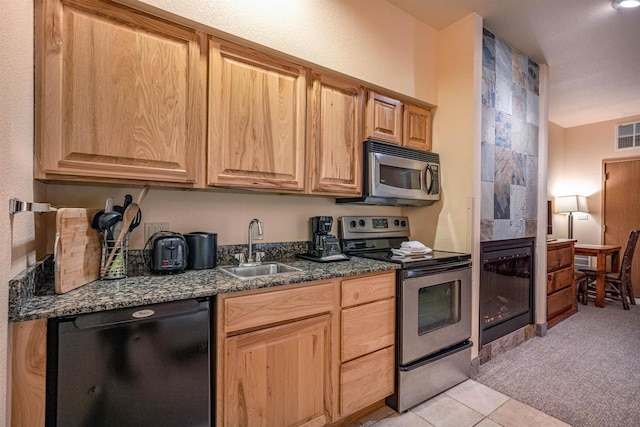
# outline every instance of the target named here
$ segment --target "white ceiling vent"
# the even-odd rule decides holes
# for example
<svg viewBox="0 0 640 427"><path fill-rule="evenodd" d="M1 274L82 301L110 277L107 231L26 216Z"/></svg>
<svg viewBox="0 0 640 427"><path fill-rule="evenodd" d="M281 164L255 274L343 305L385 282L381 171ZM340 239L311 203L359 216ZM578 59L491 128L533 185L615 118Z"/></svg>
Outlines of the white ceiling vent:
<svg viewBox="0 0 640 427"><path fill-rule="evenodd" d="M616 145L616 150L622 150L627 149L636 148L640 147L640 122L621 124L617 126Z"/></svg>

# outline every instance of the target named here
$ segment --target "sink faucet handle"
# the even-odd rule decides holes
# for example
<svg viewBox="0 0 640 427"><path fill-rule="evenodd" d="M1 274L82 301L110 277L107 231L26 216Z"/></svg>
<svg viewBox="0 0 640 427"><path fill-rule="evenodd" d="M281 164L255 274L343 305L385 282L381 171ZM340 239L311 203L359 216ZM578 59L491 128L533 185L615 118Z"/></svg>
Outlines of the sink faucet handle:
<svg viewBox="0 0 640 427"><path fill-rule="evenodd" d="M256 252L255 253L255 262L262 262L264 258L265 254L265 252L258 251Z"/></svg>
<svg viewBox="0 0 640 427"><path fill-rule="evenodd" d="M236 253L235 255L234 253L234 258L240 263L238 264L242 264L246 263L246 261L245 254L243 253Z"/></svg>

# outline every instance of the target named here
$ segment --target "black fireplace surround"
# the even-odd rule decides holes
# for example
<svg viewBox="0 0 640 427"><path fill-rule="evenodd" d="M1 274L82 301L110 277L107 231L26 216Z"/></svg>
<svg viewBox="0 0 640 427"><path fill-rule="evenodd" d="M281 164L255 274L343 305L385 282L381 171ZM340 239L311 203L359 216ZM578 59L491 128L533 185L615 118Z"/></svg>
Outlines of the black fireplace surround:
<svg viewBox="0 0 640 427"><path fill-rule="evenodd" d="M481 242L480 304L480 346L484 345L534 322L534 285L535 281L534 250L535 238L519 238L513 239Z"/></svg>

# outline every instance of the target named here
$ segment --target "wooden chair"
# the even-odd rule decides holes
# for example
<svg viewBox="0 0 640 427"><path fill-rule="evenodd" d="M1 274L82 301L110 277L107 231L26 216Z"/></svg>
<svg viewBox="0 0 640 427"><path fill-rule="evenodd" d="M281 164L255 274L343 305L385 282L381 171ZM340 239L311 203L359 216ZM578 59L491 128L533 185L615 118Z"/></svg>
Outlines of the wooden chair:
<svg viewBox="0 0 640 427"><path fill-rule="evenodd" d="M606 273L605 278L606 283L605 296L608 298L621 301L625 310L630 310L629 302L634 305L636 304L631 281L631 268L636 245L640 233L640 229L636 230L631 230L624 252L619 272L615 273ZM582 279L579 284L582 294L582 303L587 304L587 296L595 296L595 289L596 271L591 269L581 269L576 273L585 273L586 279Z"/></svg>
<svg viewBox="0 0 640 427"><path fill-rule="evenodd" d="M574 281L576 285L576 295L577 299L581 301L583 305L587 305L587 296L586 287L590 281L589 276L585 273L581 271L574 271Z"/></svg>

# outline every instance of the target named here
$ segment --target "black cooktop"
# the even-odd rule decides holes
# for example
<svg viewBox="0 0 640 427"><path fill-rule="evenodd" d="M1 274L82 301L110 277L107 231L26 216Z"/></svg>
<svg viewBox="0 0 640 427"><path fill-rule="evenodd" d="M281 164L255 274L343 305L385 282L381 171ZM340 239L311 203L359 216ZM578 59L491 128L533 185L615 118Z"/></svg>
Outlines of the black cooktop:
<svg viewBox="0 0 640 427"><path fill-rule="evenodd" d="M469 262L471 258L471 254L434 250L423 258L401 258L394 256L390 250L384 250L380 251L350 252L350 255L400 264L405 268L417 268L443 266L454 263Z"/></svg>

